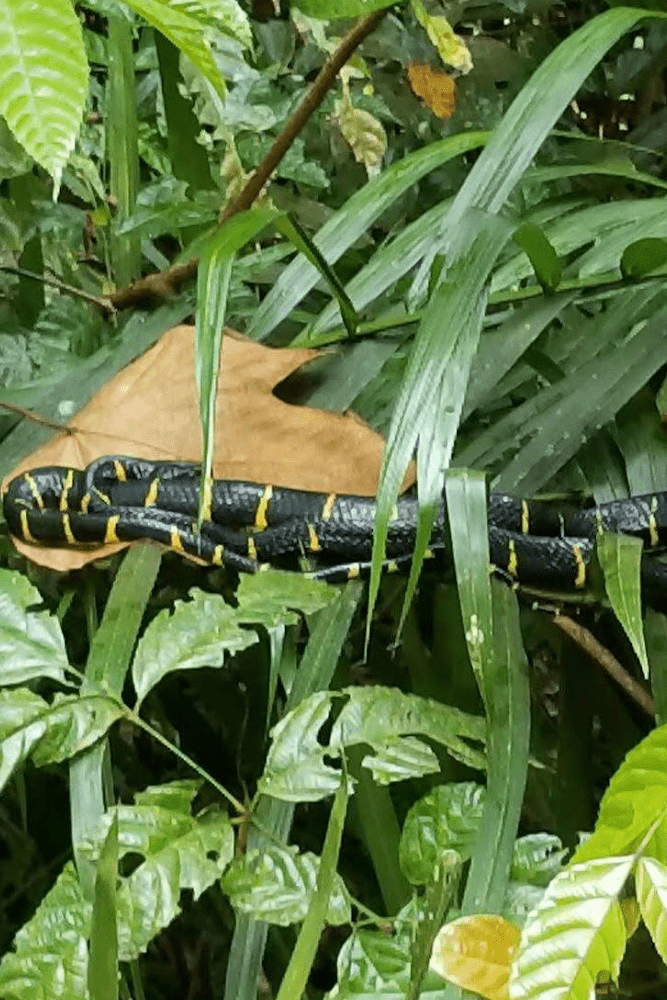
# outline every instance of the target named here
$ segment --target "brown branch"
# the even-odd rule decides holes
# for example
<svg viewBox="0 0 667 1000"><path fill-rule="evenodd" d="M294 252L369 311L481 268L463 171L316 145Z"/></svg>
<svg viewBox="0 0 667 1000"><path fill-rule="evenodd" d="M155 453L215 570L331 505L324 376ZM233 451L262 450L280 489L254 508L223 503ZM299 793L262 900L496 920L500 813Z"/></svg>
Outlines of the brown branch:
<svg viewBox="0 0 667 1000"><path fill-rule="evenodd" d="M625 669L609 650L600 643L590 631L567 616L556 612L553 622L590 656L598 662L602 667L624 690L646 714L655 719L655 705L652 697Z"/></svg>
<svg viewBox="0 0 667 1000"><path fill-rule="evenodd" d="M302 102L292 115L274 141L263 161L250 177L237 197L225 207L219 219L219 225L241 211L250 208L265 186L279 163L310 117L319 106L336 79L337 74L363 40L377 25L388 12L389 7L374 12L358 22L326 61ZM167 299L195 276L199 259L194 259L186 263L177 265L139 279L127 287L117 290L108 297L116 311L131 306L147 306L154 305Z"/></svg>

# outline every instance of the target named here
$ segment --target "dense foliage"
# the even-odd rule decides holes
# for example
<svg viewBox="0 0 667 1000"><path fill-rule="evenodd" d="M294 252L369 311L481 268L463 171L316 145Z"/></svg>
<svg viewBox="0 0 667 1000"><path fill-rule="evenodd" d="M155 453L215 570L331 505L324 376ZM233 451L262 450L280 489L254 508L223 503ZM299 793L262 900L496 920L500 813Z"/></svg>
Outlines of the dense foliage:
<svg viewBox="0 0 667 1000"><path fill-rule="evenodd" d="M0 468L4 478L125 366L179 322L195 317L205 465L211 458L220 336L224 323L272 346L331 347L311 368L277 388L282 399L327 411L353 409L386 437L371 580L334 587L277 570L244 578L143 544L67 575L38 567L16 552L6 532L0 543L1 996L7 1000L147 998L428 997L451 1000L465 988L485 997L591 997L606 982L630 996L664 996L667 796L667 626L664 614L640 608L638 543L603 536L589 590L574 594L518 592L489 576L485 485L520 496L582 494L599 501L665 490L666 237L665 12L583 2L405 3L383 11L381 2L236 0L41 0L0 0L0 380ZM408 578L384 576L381 565L388 521L408 463L416 454L425 528ZM445 469L452 558L448 567L419 571ZM253 209L242 199L291 121L297 125ZM339 70L326 73L346 37L353 39Z"/></svg>

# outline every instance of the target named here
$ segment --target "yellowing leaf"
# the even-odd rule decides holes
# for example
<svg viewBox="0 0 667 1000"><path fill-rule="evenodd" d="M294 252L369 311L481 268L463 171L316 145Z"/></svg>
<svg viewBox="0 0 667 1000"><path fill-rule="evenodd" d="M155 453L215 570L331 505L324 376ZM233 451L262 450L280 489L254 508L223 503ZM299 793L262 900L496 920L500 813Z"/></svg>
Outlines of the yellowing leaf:
<svg viewBox="0 0 667 1000"><path fill-rule="evenodd" d="M364 165L370 178L376 175L380 172L381 162L387 147L387 139L385 131L381 123L370 113L353 106L348 93L344 93L343 99L336 102L335 113L342 135L352 150L356 160Z"/></svg>
<svg viewBox="0 0 667 1000"><path fill-rule="evenodd" d="M443 16L432 16L428 14L419 0L412 0L412 7L419 22L426 31L431 42L437 50L443 62L464 74L469 73L473 67L472 58L470 52L462 38L455 34L449 22Z"/></svg>
<svg viewBox="0 0 667 1000"><path fill-rule="evenodd" d="M408 67L408 76L411 88L415 94L421 98L437 117L445 120L451 117L455 107L456 84L452 77L443 71L437 70L426 64L413 64Z"/></svg>
<svg viewBox="0 0 667 1000"><path fill-rule="evenodd" d="M508 983L512 959L520 941L521 930L518 926L499 916L478 916L461 917L442 927L435 940L430 966L436 972L454 984L491 1000L506 1000L508 993Z"/></svg>

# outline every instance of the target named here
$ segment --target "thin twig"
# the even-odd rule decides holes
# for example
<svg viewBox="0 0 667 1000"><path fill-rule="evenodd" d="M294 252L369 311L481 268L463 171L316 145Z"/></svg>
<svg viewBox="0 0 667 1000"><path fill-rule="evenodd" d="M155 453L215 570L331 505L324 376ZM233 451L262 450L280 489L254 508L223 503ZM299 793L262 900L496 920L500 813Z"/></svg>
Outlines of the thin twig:
<svg viewBox="0 0 667 1000"><path fill-rule="evenodd" d="M609 650L600 643L590 631L576 622L568 616L556 613L553 620L556 625L571 638L590 656L597 661L600 665L625 691L646 714L655 719L655 705L652 697L625 669Z"/></svg>
<svg viewBox="0 0 667 1000"><path fill-rule="evenodd" d="M35 413L30 410L15 404L0 400L0 408L10 411L32 422L52 429L70 434L74 433L75 429L64 424L52 421Z"/></svg>
<svg viewBox="0 0 667 1000"><path fill-rule="evenodd" d="M0 265L0 271L17 275L54 287L74 297L79 298L92 304L102 311L110 313L114 313L114 306L108 296L97 296L76 287L68 284L53 276L39 274L22 268L6 265Z"/></svg>
<svg viewBox="0 0 667 1000"><path fill-rule="evenodd" d="M313 113L321 103L334 82L338 73L362 41L377 25L388 12L389 7L372 13L358 22L326 61L303 100L282 129L262 162L250 177L237 197L226 206L219 219L219 225L241 211L250 208L270 178L279 163ZM108 297L115 310L121 310L130 306L147 305L165 300L195 276L199 260L196 258L139 279L129 286L117 290Z"/></svg>

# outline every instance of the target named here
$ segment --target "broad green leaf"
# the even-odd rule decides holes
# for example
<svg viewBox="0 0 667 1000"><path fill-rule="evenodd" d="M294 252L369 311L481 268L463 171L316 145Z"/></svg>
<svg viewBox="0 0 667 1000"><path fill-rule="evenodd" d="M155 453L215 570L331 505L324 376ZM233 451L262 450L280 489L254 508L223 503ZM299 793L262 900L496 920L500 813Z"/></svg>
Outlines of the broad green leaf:
<svg viewBox="0 0 667 1000"><path fill-rule="evenodd" d="M284 847L273 847L250 851L233 861L223 876L221 883L222 890L229 896L232 906L238 911L250 914L269 923L285 926L303 921L315 889L320 859L310 852L300 853L296 846ZM332 894L329 900L326 920L331 926L349 923L351 916L350 904L342 879L336 874Z"/></svg>
<svg viewBox="0 0 667 1000"><path fill-rule="evenodd" d="M469 782L464 783L440 785L413 805L406 816L400 842L400 862L402 870L412 884L423 885L431 880L443 853L448 850L455 850L465 862L470 857L481 818L485 795L485 787Z"/></svg>
<svg viewBox="0 0 667 1000"><path fill-rule="evenodd" d="M362 17L376 10L382 9L392 5L386 0L299 0L298 7L307 15L328 21L344 18Z"/></svg>
<svg viewBox="0 0 667 1000"><path fill-rule="evenodd" d="M206 24L200 22L187 11L179 10L180 5L167 0L129 0L128 5L169 39L207 77L220 93L224 93L224 83L210 49L206 34Z"/></svg>
<svg viewBox="0 0 667 1000"><path fill-rule="evenodd" d="M31 585L27 578L17 572L3 569L0 573L0 685L5 686L21 684L41 678L48 678L65 684L68 664L62 631L57 618L46 611L29 611L28 608L42 605L42 598L37 589Z"/></svg>
<svg viewBox="0 0 667 1000"><path fill-rule="evenodd" d="M633 278L640 278L654 270L667 264L667 241L659 237L647 237L631 244L625 249L621 258L621 271L624 277Z"/></svg>
<svg viewBox="0 0 667 1000"><path fill-rule="evenodd" d="M180 896L184 889L191 890L195 899L218 879L232 858L234 846L233 829L226 814L216 806L192 816L192 803L200 784L191 780L148 789L136 796L135 805L122 805L109 810L102 819L96 837L80 847L92 860L98 856L108 829L116 816L118 823L119 856L142 854L143 860L128 877L122 880L117 893L119 956L121 961L130 961L143 952L156 934L170 923L180 912Z"/></svg>
<svg viewBox="0 0 667 1000"><path fill-rule="evenodd" d="M335 791L340 782L340 772L325 761L337 761L346 747L368 744L378 754L396 753L404 736L425 736L444 745L451 755L473 767L483 768L483 756L474 745L482 741L483 720L430 700L391 689L370 686L345 689L342 693L320 692L309 697L278 723L272 732L273 741L259 786L263 793L287 800L315 801ZM318 734L329 718L332 706L341 697L346 701L332 728L328 744L320 744ZM406 777L413 752L411 739L406 745L406 753L401 759L405 766L398 777ZM367 757L361 762L374 772L372 760ZM424 774L421 767L416 774Z"/></svg>
<svg viewBox="0 0 667 1000"><path fill-rule="evenodd" d="M517 839L514 846L511 874L512 880L546 887L553 877L561 871L563 862L568 852L563 847L559 838L554 835L546 833L537 833L523 836Z"/></svg>
<svg viewBox="0 0 667 1000"><path fill-rule="evenodd" d="M649 677L649 668L643 632L641 591L641 562L643 545L641 539L619 534L605 532L597 537L597 553L604 575L605 587L613 609L631 643L642 669L645 679Z"/></svg>
<svg viewBox="0 0 667 1000"><path fill-rule="evenodd" d="M97 871L92 919L88 973L88 983L91 1000L117 1000L119 971L118 966L118 944L116 898L116 892L118 873L118 829L117 818L114 818L106 837L100 856Z"/></svg>
<svg viewBox="0 0 667 1000"><path fill-rule="evenodd" d="M667 866L653 858L644 857L639 859L635 875L635 888L641 912L642 917L651 935L655 947L663 962L667 962L667 926L665 918L667 913Z"/></svg>
<svg viewBox="0 0 667 1000"><path fill-rule="evenodd" d="M138 645L132 669L138 704L142 702L146 695L164 676L175 670L195 669L205 666L222 666L227 655L246 649L258 641L257 631L242 626L260 624L268 628L295 624L298 620L297 608L305 613L313 613L335 600L337 592L321 581L309 580L299 574L283 572L268 572L242 577L237 594L238 606L234 608L224 602L222 596L197 590L191 592L189 601L177 602L173 613L166 609L158 614L148 626Z"/></svg>
<svg viewBox="0 0 667 1000"><path fill-rule="evenodd" d="M16 935L13 951L6 953L0 963L0 994L14 1000L69 1000L87 998L88 937L90 929L92 905L84 899L74 865L68 863L31 918Z"/></svg>
<svg viewBox="0 0 667 1000"><path fill-rule="evenodd" d="M506 1000L511 963L519 943L520 933L518 926L500 916L490 915L478 915L471 917L462 917L446 924L437 936L434 946L431 967L447 980L488 1000Z"/></svg>
<svg viewBox="0 0 667 1000"><path fill-rule="evenodd" d="M163 610L151 621L138 645L132 668L132 675L139 705L151 689L167 674L176 670L191 670L206 666L215 667L222 666L228 653L236 653L256 643L259 638L254 631L241 628L235 609L226 604L220 595L195 590L190 601L177 603L173 611Z"/></svg>
<svg viewBox="0 0 667 1000"><path fill-rule="evenodd" d="M174 9L201 23L224 33L235 39L249 49L252 44L252 34L249 23L248 17L242 7L234 0L170 0L169 6Z"/></svg>
<svg viewBox="0 0 667 1000"><path fill-rule="evenodd" d="M619 898L635 862L633 856L600 859L570 866L553 880L537 908L530 916L522 934L520 949L513 966L509 989L510 1000L549 997L554 1000L591 1000L599 974L607 974L616 981L626 945L627 935Z"/></svg>
<svg viewBox="0 0 667 1000"><path fill-rule="evenodd" d="M355 930L343 945L338 957L338 982L335 988L326 995L327 1000L369 1000L380 997L384 1000L405 1000L410 986L411 958L411 947L422 916L421 908L413 902L402 910L395 923L393 934L389 935L383 931ZM430 971L421 986L420 996L425 1000L450 1000L443 992L442 978Z"/></svg>
<svg viewBox="0 0 667 1000"><path fill-rule="evenodd" d="M667 774L664 763L667 752L667 726L661 726L653 731L628 754L613 778L601 802L599 817L593 834L575 853L573 861L577 863L614 854L626 853L634 850L656 823L667 816Z"/></svg>
<svg viewBox="0 0 667 1000"><path fill-rule="evenodd" d="M4 786L16 767L30 757L37 766L67 759L96 743L123 713L123 707L110 699L95 695L85 696L56 696L51 704L24 688L0 692L0 789Z"/></svg>
<svg viewBox="0 0 667 1000"><path fill-rule="evenodd" d="M58 194L63 169L74 147L80 125L88 84L88 68L83 44L81 27L70 0L41 0L38 5L31 0L0 0L0 112L26 150L54 179L54 197Z"/></svg>
<svg viewBox="0 0 667 1000"><path fill-rule="evenodd" d="M398 738L388 739L376 748L376 753L367 755L363 759L362 764L371 771L374 779L380 785L386 785L396 781L425 776L437 772L439 768L438 758L432 749L419 739L408 736Z"/></svg>
<svg viewBox="0 0 667 1000"><path fill-rule="evenodd" d="M562 261L540 227L530 223L523 223L514 234L513 239L522 249L528 257L540 284L547 293L555 291L561 279L563 267Z"/></svg>

